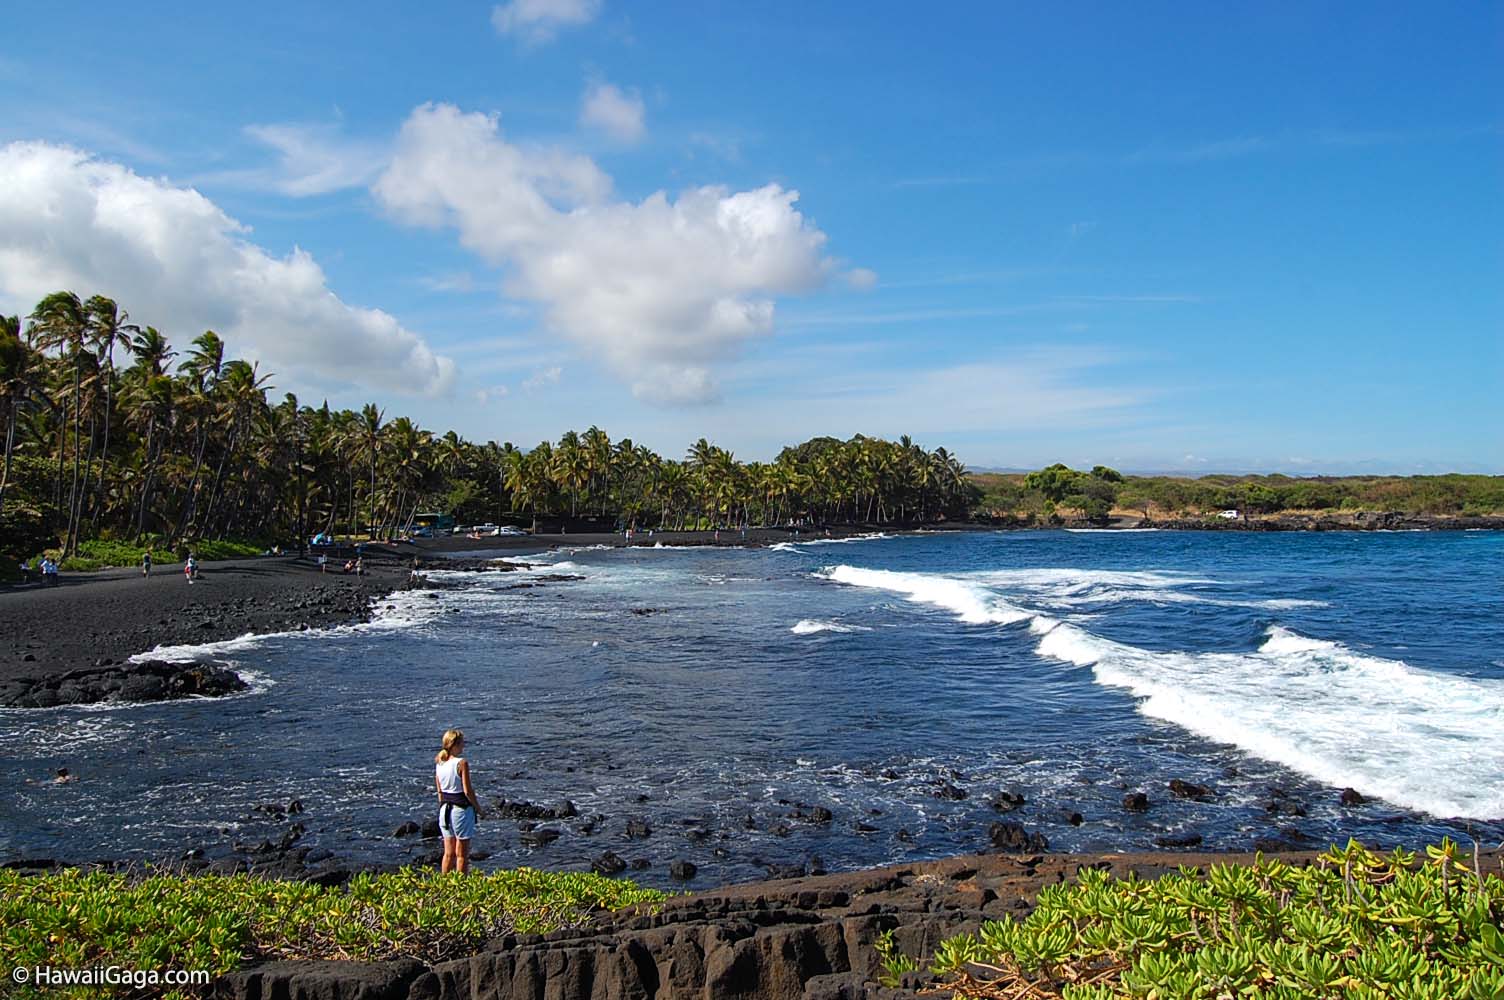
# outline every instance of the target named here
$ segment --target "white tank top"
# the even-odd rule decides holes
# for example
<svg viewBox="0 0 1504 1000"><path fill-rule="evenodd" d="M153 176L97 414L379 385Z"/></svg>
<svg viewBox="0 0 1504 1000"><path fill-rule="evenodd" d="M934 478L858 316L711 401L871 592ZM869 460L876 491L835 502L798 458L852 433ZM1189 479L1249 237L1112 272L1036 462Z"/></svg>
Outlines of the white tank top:
<svg viewBox="0 0 1504 1000"><path fill-rule="evenodd" d="M461 758L452 756L447 760L436 763L436 775L441 792L463 795L463 782L458 770L458 764Z"/></svg>

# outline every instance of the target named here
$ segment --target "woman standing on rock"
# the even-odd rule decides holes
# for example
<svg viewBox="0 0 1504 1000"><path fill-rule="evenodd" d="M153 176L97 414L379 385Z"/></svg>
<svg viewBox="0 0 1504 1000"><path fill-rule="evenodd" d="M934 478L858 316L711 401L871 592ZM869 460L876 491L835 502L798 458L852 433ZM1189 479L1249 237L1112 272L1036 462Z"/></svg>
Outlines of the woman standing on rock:
<svg viewBox="0 0 1504 1000"><path fill-rule="evenodd" d="M436 757L435 782L439 803L439 827L443 842L442 872L456 871L463 873L468 871L469 844L479 812L478 802L472 787L468 761L463 758L464 736L460 730L452 729L443 734L441 749Z"/></svg>

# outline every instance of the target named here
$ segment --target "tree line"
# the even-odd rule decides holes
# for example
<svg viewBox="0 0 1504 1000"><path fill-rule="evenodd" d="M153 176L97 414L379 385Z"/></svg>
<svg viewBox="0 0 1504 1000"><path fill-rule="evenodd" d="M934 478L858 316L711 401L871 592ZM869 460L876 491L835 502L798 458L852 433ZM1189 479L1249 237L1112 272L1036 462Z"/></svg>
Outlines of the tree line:
<svg viewBox="0 0 1504 1000"><path fill-rule="evenodd" d="M0 316L0 410L4 415L4 463L0 475L0 548L15 554L55 547L72 554L85 539L159 539L168 544L207 539L303 540L318 531L390 537L408 526L417 512L435 507L469 523L512 515L533 519L581 517L640 527L679 528L812 522L903 524L966 516L980 494L963 465L943 448L928 451L909 440L817 438L782 450L772 462L745 462L701 437L677 460L594 427L522 450L506 441L469 442L454 432L435 433L369 402L357 411L305 404L290 393L275 401L271 377L254 363L233 357L221 336L207 330L179 350L157 327L136 324L111 298L61 291L45 297L26 318Z"/></svg>
<svg viewBox="0 0 1504 1000"><path fill-rule="evenodd" d="M976 474L972 477L982 492L973 513L983 519L1037 522L1075 519L1102 521L1115 511L1156 519L1203 515L1226 510L1252 516L1291 512L1400 511L1408 514L1481 516L1504 513L1504 476L1456 474L1417 476L1292 477L1282 475L1134 476L1100 465L1086 472L1059 463L1030 473L1008 474Z"/></svg>

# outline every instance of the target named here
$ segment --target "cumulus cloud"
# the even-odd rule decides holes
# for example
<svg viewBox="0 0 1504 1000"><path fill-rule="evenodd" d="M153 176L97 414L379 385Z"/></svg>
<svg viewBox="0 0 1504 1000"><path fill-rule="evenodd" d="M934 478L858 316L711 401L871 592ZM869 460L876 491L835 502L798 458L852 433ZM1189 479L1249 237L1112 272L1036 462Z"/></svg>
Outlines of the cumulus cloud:
<svg viewBox="0 0 1504 1000"><path fill-rule="evenodd" d="M139 320L157 325L180 345L207 328L216 330L237 350L264 363L285 378L306 385L355 385L429 394L446 391L454 378L454 365L386 312L347 305L332 292L318 263L300 248L279 259L247 240L248 230L197 191L138 175L124 167L67 147L24 141L0 148L0 306L23 313L47 293L62 289L113 296Z"/></svg>
<svg viewBox="0 0 1504 1000"><path fill-rule="evenodd" d="M583 96L580 118L582 124L599 129L621 142L634 143L641 140L645 133L645 110L642 98L636 91L625 93L614 85L598 81L590 85Z"/></svg>
<svg viewBox="0 0 1504 1000"><path fill-rule="evenodd" d="M400 131L392 164L372 188L378 200L398 219L414 225L455 228L463 245L505 269L507 294L539 304L549 327L613 369L645 400L674 404L711 401L718 392L711 365L734 357L750 341L773 331L774 296L811 290L825 281L834 266L821 254L826 237L794 208L799 194L775 184L737 193L716 185L690 189L673 198L659 191L638 202L610 200L611 181L589 159L516 146L502 138L496 116L462 112L450 105L425 105L415 110Z"/></svg>
<svg viewBox="0 0 1504 1000"><path fill-rule="evenodd" d="M491 22L499 34L519 36L534 44L550 41L561 28L583 25L595 19L601 8L601 0L511 0L511 2L497 5L492 9Z"/></svg>

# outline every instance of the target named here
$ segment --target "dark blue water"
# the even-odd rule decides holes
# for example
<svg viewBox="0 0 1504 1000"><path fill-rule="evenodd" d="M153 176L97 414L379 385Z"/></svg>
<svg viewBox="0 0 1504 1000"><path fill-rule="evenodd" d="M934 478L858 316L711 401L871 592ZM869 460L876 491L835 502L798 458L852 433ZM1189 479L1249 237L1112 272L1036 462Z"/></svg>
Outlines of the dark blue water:
<svg viewBox="0 0 1504 1000"><path fill-rule="evenodd" d="M1504 838L1504 533L1288 534L1014 532L935 535L746 550L679 549L564 552L518 574L443 574L455 589L396 595L373 625L179 650L231 661L256 681L254 693L220 701L0 714L0 857L171 857L194 845L220 852L278 829L250 811L256 803L304 799L310 842L355 863L418 859L427 848L390 835L399 822L426 814L432 795L432 755L444 728L463 727L481 796L574 803L582 814L608 817L592 834L568 819L554 844L530 850L511 821L483 821L475 846L492 866L583 867L604 850L653 862L644 879L665 882L667 861L684 856L701 867L699 885L762 876L765 864L800 864L816 854L833 870L986 849L996 792L1019 792L1027 803L1006 817L1045 834L1055 850L1151 849L1157 837L1200 834L1208 847L1246 848L1261 837L1415 843L1444 835ZM1179 801L1165 787L1175 777L1212 788L1208 802ZM649 820L652 837L628 842L621 833L629 816ZM790 815L802 806L831 809L835 820L820 826ZM1148 813L1125 813L1120 802L1130 790L1149 794ZM1350 785L1372 801L1343 808L1337 792ZM57 765L81 776L68 786L44 781ZM937 797L946 781L969 797ZM547 583L544 572L584 577Z"/></svg>

